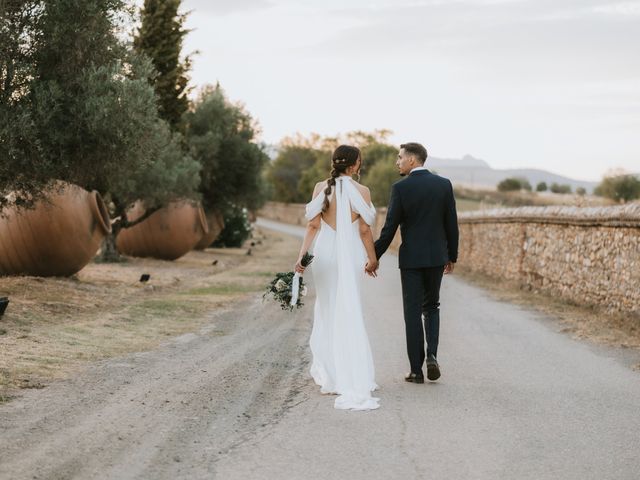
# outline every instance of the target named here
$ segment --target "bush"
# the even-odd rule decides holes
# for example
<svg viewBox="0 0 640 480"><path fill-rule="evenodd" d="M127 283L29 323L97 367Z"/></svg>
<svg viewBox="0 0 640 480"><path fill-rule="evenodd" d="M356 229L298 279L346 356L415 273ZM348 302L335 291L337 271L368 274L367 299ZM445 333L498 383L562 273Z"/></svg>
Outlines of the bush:
<svg viewBox="0 0 640 480"><path fill-rule="evenodd" d="M583 187L578 187L576 190L576 194L582 196L586 195L586 189Z"/></svg>
<svg viewBox="0 0 640 480"><path fill-rule="evenodd" d="M606 176L594 191L596 195L607 197L618 202L625 202L640 198L640 180L637 176L629 174L621 174L623 175Z"/></svg>
<svg viewBox="0 0 640 480"><path fill-rule="evenodd" d="M571 186L566 184L561 185L557 183L553 182L550 188L551 192L559 194L570 194L572 191Z"/></svg>
<svg viewBox="0 0 640 480"><path fill-rule="evenodd" d="M250 236L252 232L252 228L250 223L247 209L236 205L230 205L225 210L223 214L225 223L225 226L220 235L213 244L214 247L230 247L237 248L241 247Z"/></svg>
<svg viewBox="0 0 640 480"><path fill-rule="evenodd" d="M522 183L520 179L516 178L506 178L500 182L497 186L498 191L505 192L516 191L520 191L522 188Z"/></svg>
<svg viewBox="0 0 640 480"><path fill-rule="evenodd" d="M546 182L539 182L536 187L536 191L539 192L544 192L548 190L548 187Z"/></svg>

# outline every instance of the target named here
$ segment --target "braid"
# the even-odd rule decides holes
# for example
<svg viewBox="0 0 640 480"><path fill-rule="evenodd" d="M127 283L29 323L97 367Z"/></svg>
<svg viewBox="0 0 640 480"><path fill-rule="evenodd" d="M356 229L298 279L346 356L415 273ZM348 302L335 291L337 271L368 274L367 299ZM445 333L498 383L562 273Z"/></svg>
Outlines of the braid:
<svg viewBox="0 0 640 480"><path fill-rule="evenodd" d="M350 167L355 165L360 157L360 151L357 147L345 145L341 145L334 150L332 157L332 169L330 173L330 177L327 181L327 186L324 191L325 197L322 209L323 214L329 209L330 205L329 197L332 191L332 187L336 185L336 180L340 175L345 174Z"/></svg>
<svg viewBox="0 0 640 480"><path fill-rule="evenodd" d="M332 190L332 186L336 186L336 178L340 176L340 173L336 167L333 167L330 173L330 177L327 182L327 187L324 191L325 197L322 209L322 212L325 213L328 209L330 205L329 198L329 194L330 196Z"/></svg>

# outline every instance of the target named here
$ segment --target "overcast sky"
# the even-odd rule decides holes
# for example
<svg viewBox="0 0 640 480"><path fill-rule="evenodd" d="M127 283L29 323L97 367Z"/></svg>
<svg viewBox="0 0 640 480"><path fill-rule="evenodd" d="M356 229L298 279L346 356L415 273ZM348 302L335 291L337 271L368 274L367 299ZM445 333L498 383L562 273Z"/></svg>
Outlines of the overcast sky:
<svg viewBox="0 0 640 480"><path fill-rule="evenodd" d="M193 83L197 85L219 81L232 100L242 101L262 126L262 140L272 143L297 132L331 134L354 130L393 129L393 142L416 141L424 143L433 157L457 158L467 154L486 160L493 168L538 167L583 180L598 180L607 169L617 167L640 172L640 0L627 1L585 0L363 0L184 0L184 8L193 10L187 25L195 30L188 36L185 49L201 51L194 61Z"/></svg>

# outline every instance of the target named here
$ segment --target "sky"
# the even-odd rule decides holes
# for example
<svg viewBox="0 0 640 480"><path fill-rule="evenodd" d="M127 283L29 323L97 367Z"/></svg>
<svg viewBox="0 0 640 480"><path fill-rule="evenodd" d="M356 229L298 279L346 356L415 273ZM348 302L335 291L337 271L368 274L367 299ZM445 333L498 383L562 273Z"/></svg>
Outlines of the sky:
<svg viewBox="0 0 640 480"><path fill-rule="evenodd" d="M184 10L190 10L187 26L193 30L186 39L185 52L200 51L194 58L192 83L197 86L219 82L233 101L241 101L261 126L261 140L273 144L294 133L333 135L354 130L391 129L394 144L417 140L427 147L431 156L456 159L467 154L486 160L493 168L542 168L577 179L597 181L612 167L640 173L640 0L330 0L183 0Z"/></svg>

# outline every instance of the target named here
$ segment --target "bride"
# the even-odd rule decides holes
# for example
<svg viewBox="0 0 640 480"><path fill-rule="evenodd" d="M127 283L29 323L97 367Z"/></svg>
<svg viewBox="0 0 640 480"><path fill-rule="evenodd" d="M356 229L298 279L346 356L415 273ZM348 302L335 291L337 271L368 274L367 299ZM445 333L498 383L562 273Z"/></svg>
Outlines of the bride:
<svg viewBox="0 0 640 480"><path fill-rule="evenodd" d="M338 394L333 405L338 409L369 410L379 408L378 398L372 397L371 392L376 389L373 359L363 319L360 290L365 271L375 277L378 266L371 229L376 212L372 204L369 189L353 180L351 176L359 173L362 161L359 148L342 144L333 152L330 179L316 184L311 201L306 207L307 228L295 270L300 273L304 272L301 262L303 254L308 251L317 235L313 253L315 257L311 266L317 296L314 311L314 320L310 343L313 360L310 372L314 380L321 388L322 393Z"/></svg>

